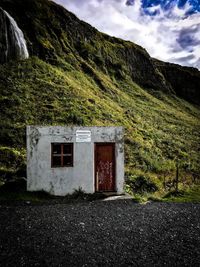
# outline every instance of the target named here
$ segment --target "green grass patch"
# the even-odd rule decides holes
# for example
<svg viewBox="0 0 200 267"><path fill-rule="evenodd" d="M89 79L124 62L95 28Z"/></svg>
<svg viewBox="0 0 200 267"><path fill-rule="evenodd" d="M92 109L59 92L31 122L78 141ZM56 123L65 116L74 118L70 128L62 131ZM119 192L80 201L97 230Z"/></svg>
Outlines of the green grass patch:
<svg viewBox="0 0 200 267"><path fill-rule="evenodd" d="M109 126L120 125L125 127L125 162L127 170L138 170L153 173L157 175L164 172L174 172L176 159L180 159L187 168L199 174L200 158L199 154L200 134L200 112L198 108L174 96L160 92L154 93L146 91L132 81L128 75L124 78L118 79L97 68L92 62L88 63L79 58L76 69L69 60L66 67L62 59L57 58L56 66L40 60L36 56L25 61L13 62L0 66L1 79L0 90L1 119L0 126L2 130L0 134L0 170L12 170L22 175L25 169L24 165L26 158L25 146L26 142L26 125L58 125Z"/></svg>
<svg viewBox="0 0 200 267"><path fill-rule="evenodd" d="M174 191L167 193L162 199L162 201L169 202L187 202L196 203L200 203L200 186L192 186L194 187L183 190L177 191L179 192Z"/></svg>
<svg viewBox="0 0 200 267"><path fill-rule="evenodd" d="M144 203L144 204L150 201L151 202L163 202L182 203L200 203L200 186L194 186L191 188L186 188L177 192L176 191L172 191L168 192L164 190L161 190L154 193L151 193L145 192L141 194L135 193L130 193L133 198L134 202L140 203Z"/></svg>

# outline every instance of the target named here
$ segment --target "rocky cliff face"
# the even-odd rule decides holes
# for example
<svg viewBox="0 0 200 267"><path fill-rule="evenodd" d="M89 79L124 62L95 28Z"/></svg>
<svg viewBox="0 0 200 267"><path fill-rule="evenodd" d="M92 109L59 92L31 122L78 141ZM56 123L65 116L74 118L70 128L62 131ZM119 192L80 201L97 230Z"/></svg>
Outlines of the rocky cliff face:
<svg viewBox="0 0 200 267"><path fill-rule="evenodd" d="M197 88L200 82L199 72L190 68L186 70L176 65L171 65L155 62L143 48L135 44L115 38L109 36L101 33L86 23L80 20L74 15L52 1L42 0L1 0L0 6L10 14L15 19L22 30L25 36L30 54L38 57L54 65L58 64L60 59L75 65L76 68L81 68L85 71L93 75L93 68L99 69L105 73L115 77L115 79L123 79L128 76L135 82L146 89L161 90L165 92L175 92L180 96L192 102L197 103L196 99L199 95ZM5 40L5 33L1 26L1 35ZM5 62L5 52L2 56L1 62ZM0 19L5 20L5 14L2 14ZM15 48L13 53L17 54ZM176 77L174 80L174 72Z"/></svg>
<svg viewBox="0 0 200 267"><path fill-rule="evenodd" d="M10 60L24 59L29 57L27 56L29 56L26 44L23 33L22 32L19 28L14 19L4 10L0 7L0 62L1 64L9 61Z"/></svg>
<svg viewBox="0 0 200 267"><path fill-rule="evenodd" d="M2 0L0 6L14 17L21 28L22 28L27 40L29 50L32 55L35 55L54 64L58 57L63 57L66 61L75 56L76 60L88 62L90 65L95 64L98 68L119 78L123 78L123 76L127 75L131 76L134 81L140 85L146 88L168 91L171 90L163 77L155 67L152 60L145 49L130 42L126 42L122 40L108 36L99 32L94 28L82 21L62 7L50 1L44 0L27 0L26 3L21 0Z"/></svg>
<svg viewBox="0 0 200 267"><path fill-rule="evenodd" d="M195 104L196 104L200 105L200 73L197 68L185 67L175 64L162 62L162 61L155 60L154 62L167 81L168 81L178 96Z"/></svg>

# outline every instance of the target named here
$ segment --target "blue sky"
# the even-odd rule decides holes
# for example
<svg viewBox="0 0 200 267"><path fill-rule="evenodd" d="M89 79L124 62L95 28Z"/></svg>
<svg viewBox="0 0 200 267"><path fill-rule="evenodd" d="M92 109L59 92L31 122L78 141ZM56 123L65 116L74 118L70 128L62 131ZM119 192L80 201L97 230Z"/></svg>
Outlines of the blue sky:
<svg viewBox="0 0 200 267"><path fill-rule="evenodd" d="M87 22L101 31L113 36L119 37L123 39L132 41L144 47L149 53L153 57L166 61L188 66L198 67L200 70L200 0L120 0L89 0L85 1L79 0L53 0L62 5L75 14L81 19Z"/></svg>
<svg viewBox="0 0 200 267"><path fill-rule="evenodd" d="M185 13L187 13L187 15L191 15L195 13L200 12L200 0L154 0L156 1L148 0L142 0L142 8L147 12L146 14L151 15L154 16L158 14L156 13L151 13L149 14L148 9L150 7L161 5L159 6L165 11L169 11L173 9L176 5L179 9L184 9L185 5L188 3L190 6L189 10ZM126 4L132 6L130 5L134 5L135 0L127 0Z"/></svg>

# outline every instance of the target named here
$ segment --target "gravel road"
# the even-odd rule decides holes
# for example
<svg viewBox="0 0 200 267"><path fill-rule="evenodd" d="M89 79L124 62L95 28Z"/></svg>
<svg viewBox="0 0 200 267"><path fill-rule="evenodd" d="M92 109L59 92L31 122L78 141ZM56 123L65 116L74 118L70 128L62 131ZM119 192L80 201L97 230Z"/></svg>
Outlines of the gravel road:
<svg viewBox="0 0 200 267"><path fill-rule="evenodd" d="M137 204L129 199L121 199L123 200L102 201L84 202L67 204L25 205L12 205L0 204L0 266L10 266L14 267L21 266L141 266L200 266L200 204L151 203L145 205Z"/></svg>

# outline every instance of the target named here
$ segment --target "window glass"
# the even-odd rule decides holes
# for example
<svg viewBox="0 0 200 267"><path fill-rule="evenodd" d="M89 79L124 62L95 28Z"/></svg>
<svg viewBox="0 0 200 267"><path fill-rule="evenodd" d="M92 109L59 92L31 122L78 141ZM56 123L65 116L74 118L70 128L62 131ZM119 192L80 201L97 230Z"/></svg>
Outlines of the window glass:
<svg viewBox="0 0 200 267"><path fill-rule="evenodd" d="M52 167L62 167L73 166L73 144L71 143L52 143L52 156L51 154L52 160Z"/></svg>
<svg viewBox="0 0 200 267"><path fill-rule="evenodd" d="M54 156L52 159L52 166L61 166L62 165L61 162L61 156Z"/></svg>
<svg viewBox="0 0 200 267"><path fill-rule="evenodd" d="M64 156L63 159L63 165L66 166L72 166L72 156Z"/></svg>
<svg viewBox="0 0 200 267"><path fill-rule="evenodd" d="M53 154L61 154L61 144L53 144Z"/></svg>
<svg viewBox="0 0 200 267"><path fill-rule="evenodd" d="M72 144L64 144L63 147L63 154L72 154Z"/></svg>

